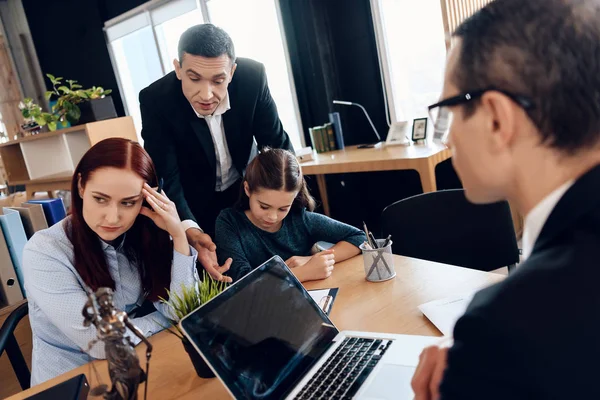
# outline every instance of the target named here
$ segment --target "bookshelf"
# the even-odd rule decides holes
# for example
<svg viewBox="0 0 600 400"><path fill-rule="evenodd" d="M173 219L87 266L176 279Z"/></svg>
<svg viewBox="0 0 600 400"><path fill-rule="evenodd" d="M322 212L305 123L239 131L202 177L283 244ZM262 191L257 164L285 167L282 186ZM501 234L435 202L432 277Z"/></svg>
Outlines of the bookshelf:
<svg viewBox="0 0 600 400"><path fill-rule="evenodd" d="M0 154L8 185L25 185L28 199L37 191L69 190L72 175L80 159L91 146L104 139L111 137L121 137L137 141L137 136L132 117L123 117L89 123L55 131L37 134L0 144Z"/></svg>

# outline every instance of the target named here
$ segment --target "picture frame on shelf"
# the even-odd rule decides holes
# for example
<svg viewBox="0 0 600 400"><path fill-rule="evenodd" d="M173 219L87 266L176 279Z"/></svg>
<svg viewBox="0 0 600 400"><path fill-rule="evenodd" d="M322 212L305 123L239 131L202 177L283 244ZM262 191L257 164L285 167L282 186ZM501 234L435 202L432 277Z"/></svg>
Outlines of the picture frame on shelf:
<svg viewBox="0 0 600 400"><path fill-rule="evenodd" d="M417 142L426 140L427 132L428 118L418 118L414 119L412 129L412 141Z"/></svg>

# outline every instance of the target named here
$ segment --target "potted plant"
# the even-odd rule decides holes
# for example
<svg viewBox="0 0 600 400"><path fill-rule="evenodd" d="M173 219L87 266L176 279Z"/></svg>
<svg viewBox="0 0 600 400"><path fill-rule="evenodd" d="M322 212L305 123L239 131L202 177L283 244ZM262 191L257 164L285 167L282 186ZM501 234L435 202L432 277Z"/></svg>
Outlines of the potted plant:
<svg viewBox="0 0 600 400"><path fill-rule="evenodd" d="M27 125L35 122L41 127L47 125L49 130L53 131L60 127L66 127L69 123L73 125L86 123L99 120L117 117L112 98L108 95L113 91L94 86L88 89L84 89L74 80L66 80L66 85L62 83L64 78L46 74L52 83L52 90L46 92L46 101L55 96L56 100L49 113L43 112L41 107L33 102L32 98L27 98L18 105Z"/></svg>
<svg viewBox="0 0 600 400"><path fill-rule="evenodd" d="M180 330L178 324L181 319L222 292L228 287L227 283L213 280L211 276L204 271L202 281L190 286L182 285L182 289L180 294L174 293L167 291L169 299L160 298L161 302L169 306L175 318L170 320L171 326L166 329L181 340L184 348L190 357L198 376L205 378L211 378L215 376L214 374L193 346Z"/></svg>

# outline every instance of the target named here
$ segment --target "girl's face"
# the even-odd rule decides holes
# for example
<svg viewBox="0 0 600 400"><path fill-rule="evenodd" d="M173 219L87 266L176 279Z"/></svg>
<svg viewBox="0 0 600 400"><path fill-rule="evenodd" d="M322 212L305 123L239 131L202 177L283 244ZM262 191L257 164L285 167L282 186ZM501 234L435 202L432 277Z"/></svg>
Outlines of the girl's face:
<svg viewBox="0 0 600 400"><path fill-rule="evenodd" d="M83 200L83 217L88 226L104 241L109 242L117 238L131 228L140 212L143 200L142 189L144 180L132 170L107 167L98 169L91 174L84 188L79 183L79 194Z"/></svg>
<svg viewBox="0 0 600 400"><path fill-rule="evenodd" d="M287 216L298 192L288 192L283 190L259 189L250 192L247 182L244 182L244 190L249 199L250 209L245 212L252 223L259 228L265 231L272 232L278 231L281 227L283 219Z"/></svg>

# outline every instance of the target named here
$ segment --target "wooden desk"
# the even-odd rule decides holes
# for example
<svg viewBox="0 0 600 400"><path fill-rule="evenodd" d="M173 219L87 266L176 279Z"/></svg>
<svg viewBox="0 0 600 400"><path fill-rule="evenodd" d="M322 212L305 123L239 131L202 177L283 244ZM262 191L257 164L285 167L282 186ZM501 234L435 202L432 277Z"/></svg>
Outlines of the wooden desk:
<svg viewBox="0 0 600 400"><path fill-rule="evenodd" d="M331 318L339 330L351 330L374 331L408 334L440 336L440 332L418 311L417 306L425 302L467 291L479 289L502 280L502 275L477 271L394 255L394 263L397 273L397 278L381 283L373 283L365 281L362 256L358 256L350 260L338 264L332 276L326 280L306 283L308 289L339 287L339 291L331 311ZM197 376L190 361L179 340L168 332L162 332L150 338L154 346L150 371L149 399L230 399L219 379L202 379ZM85 373L93 388L97 383L89 364L78 368L50 381L13 396L10 400L23 399L80 373ZM104 383L110 384L105 361L95 361L96 367ZM141 360L145 360L145 346L138 346L137 350ZM143 385L138 394L143 395Z"/></svg>
<svg viewBox="0 0 600 400"><path fill-rule="evenodd" d="M419 174L424 193L436 191L435 166L451 157L451 151L441 144L433 143L406 146L387 146L383 145L379 148L359 149L354 145L341 150L318 154L313 152L314 159L300 164L304 175L316 175L320 194L325 214L330 216L330 210L326 187L325 174L365 172L415 169Z"/></svg>

